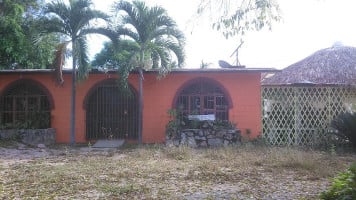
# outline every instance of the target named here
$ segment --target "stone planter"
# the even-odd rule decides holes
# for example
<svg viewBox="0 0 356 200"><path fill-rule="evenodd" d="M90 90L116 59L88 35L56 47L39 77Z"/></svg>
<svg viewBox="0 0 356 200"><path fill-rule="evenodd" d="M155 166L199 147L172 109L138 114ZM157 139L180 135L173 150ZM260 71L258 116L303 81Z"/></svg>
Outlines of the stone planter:
<svg viewBox="0 0 356 200"><path fill-rule="evenodd" d="M194 147L211 147L224 146L233 145L241 142L241 131L238 129L224 129L220 130L202 129L182 129L176 138L167 138L167 144L171 144L176 146L183 145Z"/></svg>
<svg viewBox="0 0 356 200"><path fill-rule="evenodd" d="M18 129L0 130L0 139L9 139L18 140L23 143L26 144L36 146L40 144L50 145L55 143L55 138L56 132L54 128L49 128L47 129Z"/></svg>

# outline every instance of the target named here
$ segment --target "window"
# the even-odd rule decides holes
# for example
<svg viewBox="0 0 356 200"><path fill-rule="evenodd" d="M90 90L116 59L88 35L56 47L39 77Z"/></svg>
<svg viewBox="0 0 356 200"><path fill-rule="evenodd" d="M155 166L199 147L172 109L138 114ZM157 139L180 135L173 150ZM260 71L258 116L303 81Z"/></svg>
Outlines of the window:
<svg viewBox="0 0 356 200"><path fill-rule="evenodd" d="M214 114L216 119L221 120L228 120L228 113L229 105L227 99L227 97L219 85L213 81L208 79L197 79L183 88L178 95L175 104L175 108L180 110L184 116L193 115L203 115Z"/></svg>
<svg viewBox="0 0 356 200"><path fill-rule="evenodd" d="M39 85L32 81L24 80L11 85L11 86L6 89L0 99L0 128L4 129L19 128L33 128L37 129L42 128L50 128L50 103L46 94Z"/></svg>

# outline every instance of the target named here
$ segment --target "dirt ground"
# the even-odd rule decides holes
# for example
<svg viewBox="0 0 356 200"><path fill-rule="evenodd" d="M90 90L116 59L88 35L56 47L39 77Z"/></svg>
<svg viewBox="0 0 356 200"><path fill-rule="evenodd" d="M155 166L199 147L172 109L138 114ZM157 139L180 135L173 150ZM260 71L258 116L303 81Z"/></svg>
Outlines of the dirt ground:
<svg viewBox="0 0 356 200"><path fill-rule="evenodd" d="M341 171L346 169L351 163L356 161L356 155L352 153L337 154L326 152L285 148L261 147L251 146L210 149L193 149L186 147L166 147L158 145L139 147L128 147L121 149L94 149L86 146L78 147L61 146L51 147L33 148L19 144L0 148L0 199L318 199L320 192L325 191L331 183L331 178Z"/></svg>

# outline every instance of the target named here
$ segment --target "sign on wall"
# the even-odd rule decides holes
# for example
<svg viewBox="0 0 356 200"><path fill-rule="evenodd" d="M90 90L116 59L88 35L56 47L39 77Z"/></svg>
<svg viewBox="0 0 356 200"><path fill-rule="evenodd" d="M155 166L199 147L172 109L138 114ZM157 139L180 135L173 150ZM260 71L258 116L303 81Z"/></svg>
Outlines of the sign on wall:
<svg viewBox="0 0 356 200"><path fill-rule="evenodd" d="M191 120L206 121L214 121L215 119L215 115L213 114L208 114L206 115L188 115L188 119Z"/></svg>

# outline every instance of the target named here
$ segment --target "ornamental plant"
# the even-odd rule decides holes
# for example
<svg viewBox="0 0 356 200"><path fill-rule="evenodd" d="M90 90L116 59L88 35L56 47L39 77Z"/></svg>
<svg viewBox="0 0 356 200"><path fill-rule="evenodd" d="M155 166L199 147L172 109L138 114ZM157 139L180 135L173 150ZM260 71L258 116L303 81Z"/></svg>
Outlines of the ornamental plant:
<svg viewBox="0 0 356 200"><path fill-rule="evenodd" d="M341 173L334 179L332 184L330 188L326 191L322 193L321 192L320 198L326 200L352 200L356 199L356 162L355 162L346 171Z"/></svg>
<svg viewBox="0 0 356 200"><path fill-rule="evenodd" d="M345 112L336 117L331 123L331 127L332 127L338 131L334 132L332 133L334 134L339 137L339 138L349 142L355 149L356 147L356 113L346 112Z"/></svg>

